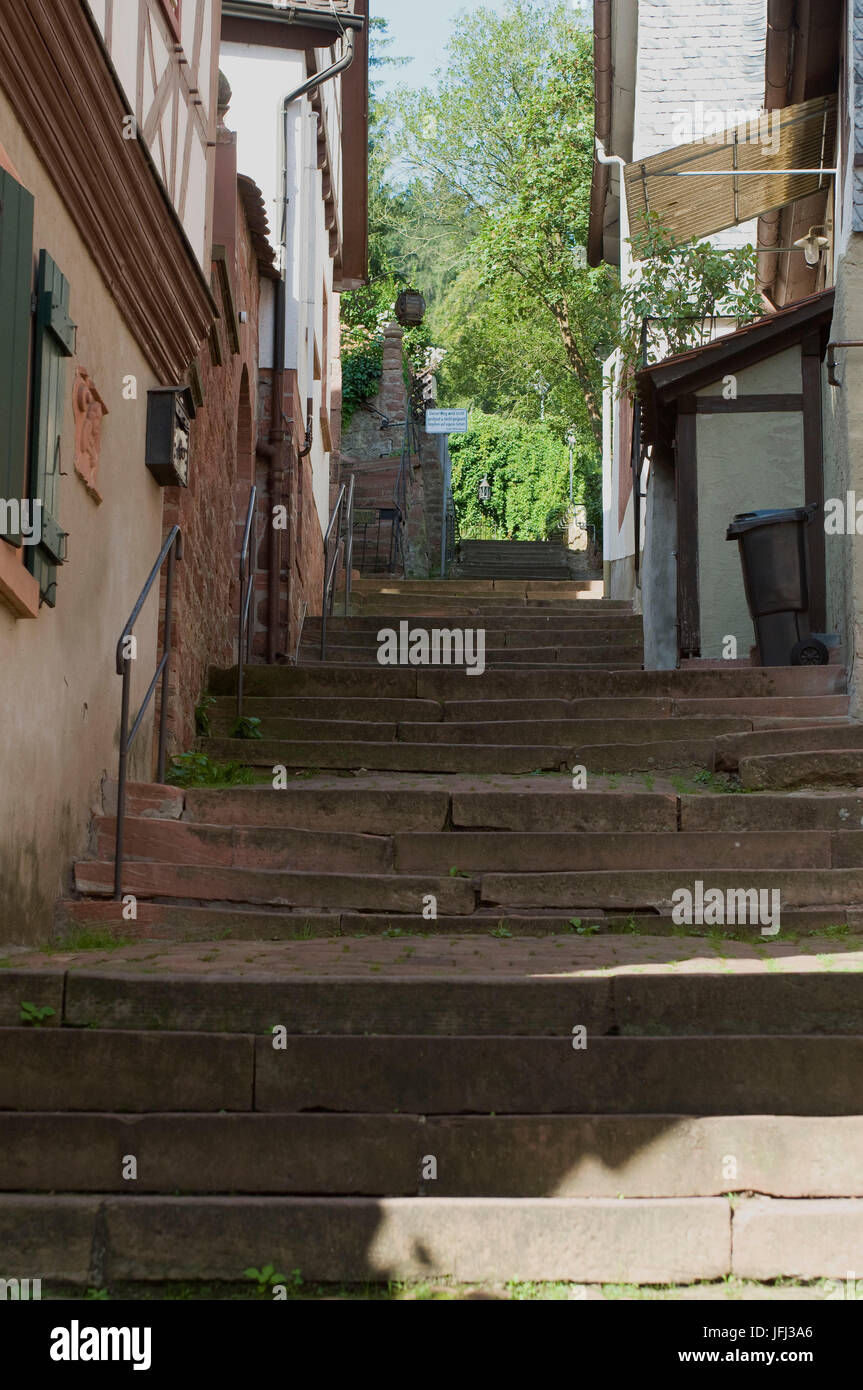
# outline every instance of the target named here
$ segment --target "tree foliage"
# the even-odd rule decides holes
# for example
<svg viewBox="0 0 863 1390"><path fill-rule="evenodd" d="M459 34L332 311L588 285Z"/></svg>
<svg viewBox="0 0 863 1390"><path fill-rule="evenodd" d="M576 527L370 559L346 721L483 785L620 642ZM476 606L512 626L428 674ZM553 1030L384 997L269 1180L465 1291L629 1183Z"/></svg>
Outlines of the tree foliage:
<svg viewBox="0 0 863 1390"><path fill-rule="evenodd" d="M740 326L763 314L763 301L756 282L756 254L752 245L722 251L707 241L678 243L655 213L647 213L645 228L629 240L634 254L638 259L636 275L622 291L619 342L623 369L620 378L624 388L636 368L703 345L714 336L717 317L735 318ZM645 336L642 340L642 324L646 322Z"/></svg>
<svg viewBox="0 0 863 1390"><path fill-rule="evenodd" d="M346 412L378 388L383 328L399 289L411 282L430 304L425 326L409 343L414 365L422 365L432 342L446 354L437 374L440 404L470 406L474 423L467 440L452 440L454 457L461 460L456 500L463 531L482 524L500 528L502 534L526 538L545 535L549 516L568 502L568 431L576 429L577 499L587 501L592 520L599 521L602 363L614 344L616 271L587 268L585 255L593 149L593 65L591 35L568 0L512 0L503 16L483 6L456 20L443 74L434 90L374 93L371 125L370 284L342 298ZM497 480L491 512L480 513L470 459L485 459ZM385 63L386 25L378 22L373 33L375 66Z"/></svg>
<svg viewBox="0 0 863 1390"><path fill-rule="evenodd" d="M570 425L589 430L598 446L601 441L601 363L613 340L613 292L617 277L609 267L588 269L585 256L593 153L593 62L591 37L567 4L513 0L503 16L481 7L460 19L449 47L449 64L436 92L403 93L398 107L407 146L406 161L424 177L445 185L476 221L479 231L467 250L468 274L479 273L479 286L514 337L529 324L544 329L542 354L533 367L547 378L564 370L572 380ZM435 326L444 325L458 298L458 290L435 316ZM529 397L529 381L523 382L522 394Z"/></svg>

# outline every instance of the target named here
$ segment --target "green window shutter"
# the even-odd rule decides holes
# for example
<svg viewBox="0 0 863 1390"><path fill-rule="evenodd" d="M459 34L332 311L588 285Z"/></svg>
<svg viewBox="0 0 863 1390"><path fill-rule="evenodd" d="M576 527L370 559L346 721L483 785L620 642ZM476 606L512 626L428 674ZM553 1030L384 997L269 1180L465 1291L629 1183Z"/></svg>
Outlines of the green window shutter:
<svg viewBox="0 0 863 1390"><path fill-rule="evenodd" d="M42 506L41 542L28 550L28 564L39 583L41 600L53 608L56 601L56 566L64 561L65 536L58 523L60 480L60 444L66 400L66 358L74 354L76 329L69 315L70 286L51 257L42 249L39 260L35 331L31 444L30 497Z"/></svg>
<svg viewBox="0 0 863 1390"><path fill-rule="evenodd" d="M26 443L30 340L34 212L34 197L6 171L0 168L0 501L21 503L27 496L27 470ZM0 506L0 536L16 545L21 544L17 527L18 513Z"/></svg>

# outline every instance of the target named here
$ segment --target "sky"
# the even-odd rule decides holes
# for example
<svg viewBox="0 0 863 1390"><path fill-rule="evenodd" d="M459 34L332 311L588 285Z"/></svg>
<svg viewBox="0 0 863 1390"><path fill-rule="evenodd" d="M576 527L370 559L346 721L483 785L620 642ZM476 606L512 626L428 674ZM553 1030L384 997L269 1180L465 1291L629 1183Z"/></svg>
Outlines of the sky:
<svg viewBox="0 0 863 1390"><path fill-rule="evenodd" d="M410 64L399 68L377 70L373 76L382 93L402 82L418 88L432 83L434 71L445 64L445 47L451 34L452 21L459 12L478 9L481 4L500 13L506 9L506 0L397 0L371 0L371 14L389 21L389 32L395 41L388 51L389 56L411 58Z"/></svg>

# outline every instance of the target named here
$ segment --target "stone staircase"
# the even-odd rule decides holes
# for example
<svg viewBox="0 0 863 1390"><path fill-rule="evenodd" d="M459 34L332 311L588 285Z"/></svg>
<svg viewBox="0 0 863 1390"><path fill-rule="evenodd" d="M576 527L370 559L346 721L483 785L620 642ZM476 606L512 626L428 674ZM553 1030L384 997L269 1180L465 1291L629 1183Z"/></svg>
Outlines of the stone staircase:
<svg viewBox="0 0 863 1390"><path fill-rule="evenodd" d="M244 1268L269 1261L312 1282L445 1278L499 1284L509 1279L631 1283L840 1278L863 1265L863 1092L856 1062L863 1059L863 792L821 787L742 794L742 779L773 759L862 756L861 726L850 722L842 668L641 670L638 620L588 585L360 582L355 617L333 625L329 661L247 670L247 712L262 718L262 741L231 740L233 672L213 672L213 730L203 750L253 767L258 785L218 788L130 787L125 891L138 901L134 921L111 901L112 788L58 919L58 954L13 953L0 975L0 1233L11 1268L38 1269L46 1281L121 1288L127 1281L238 1281ZM481 677L457 669L380 666L375 631L408 620L410 627L482 625L491 661ZM675 893L710 888L780 891L781 930L674 923ZM20 1000L54 1009L42 1028L19 1027Z"/></svg>
<svg viewBox="0 0 863 1390"><path fill-rule="evenodd" d="M572 576L575 565L584 568L587 557L570 550L559 541L484 541L463 539L459 546L457 577L461 579L515 579L564 581Z"/></svg>

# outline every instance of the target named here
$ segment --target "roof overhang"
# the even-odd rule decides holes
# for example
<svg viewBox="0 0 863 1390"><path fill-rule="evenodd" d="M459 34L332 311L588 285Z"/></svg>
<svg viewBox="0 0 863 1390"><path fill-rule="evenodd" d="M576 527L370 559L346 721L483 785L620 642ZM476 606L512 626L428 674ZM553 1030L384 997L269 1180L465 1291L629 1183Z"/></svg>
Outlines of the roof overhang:
<svg viewBox="0 0 863 1390"><path fill-rule="evenodd" d="M628 158L632 155L637 54L638 12L637 0L594 0L593 11L594 47L594 131L605 152ZM587 253L588 262L592 267L604 260L620 263L620 176L617 164L603 163L595 156L592 176Z"/></svg>
<svg viewBox="0 0 863 1390"><path fill-rule="evenodd" d="M303 53L310 77L316 70L315 50L334 47L345 28L354 31L354 58L342 75L341 142L342 199L340 224L335 212L336 201L332 187L327 188L331 175L327 136L319 90L314 88L309 98L320 116L322 134L319 149L334 268L334 288L339 292L363 285L368 277L368 159L369 87L368 0L335 0L335 9L328 0L310 4L275 4L270 0L223 0L221 32L222 40Z"/></svg>
<svg viewBox="0 0 863 1390"><path fill-rule="evenodd" d="M834 291L831 287L687 352L669 357L636 373L636 390L641 406L642 437L645 444L668 447L672 438L678 401L721 379L817 335L821 357L826 353L833 313Z"/></svg>
<svg viewBox="0 0 863 1390"><path fill-rule="evenodd" d="M263 194L260 189L250 177L240 174L237 178L237 187L244 210L260 274L264 277L275 280L280 277L275 261L275 255L269 239L269 223Z"/></svg>
<svg viewBox="0 0 863 1390"><path fill-rule="evenodd" d="M369 217L369 36L367 28L357 34L354 61L342 76L342 238L341 255L334 268L334 288L339 292L357 288L368 280ZM367 23L369 0L354 0L358 18Z"/></svg>
<svg viewBox="0 0 863 1390"><path fill-rule="evenodd" d="M260 21L271 24L286 24L312 26L339 33L343 29L362 30L366 24L365 16L354 12L353 7L348 8L343 0L337 0L335 7L328 4L313 4L277 3L273 0L222 0L222 17Z"/></svg>
<svg viewBox="0 0 863 1390"><path fill-rule="evenodd" d="M647 229L647 213L654 214L679 242L702 238L749 221L830 187L836 143L837 95L831 94L763 114L722 133L715 141L703 139L671 148L625 166L624 178L631 235L635 237Z"/></svg>

